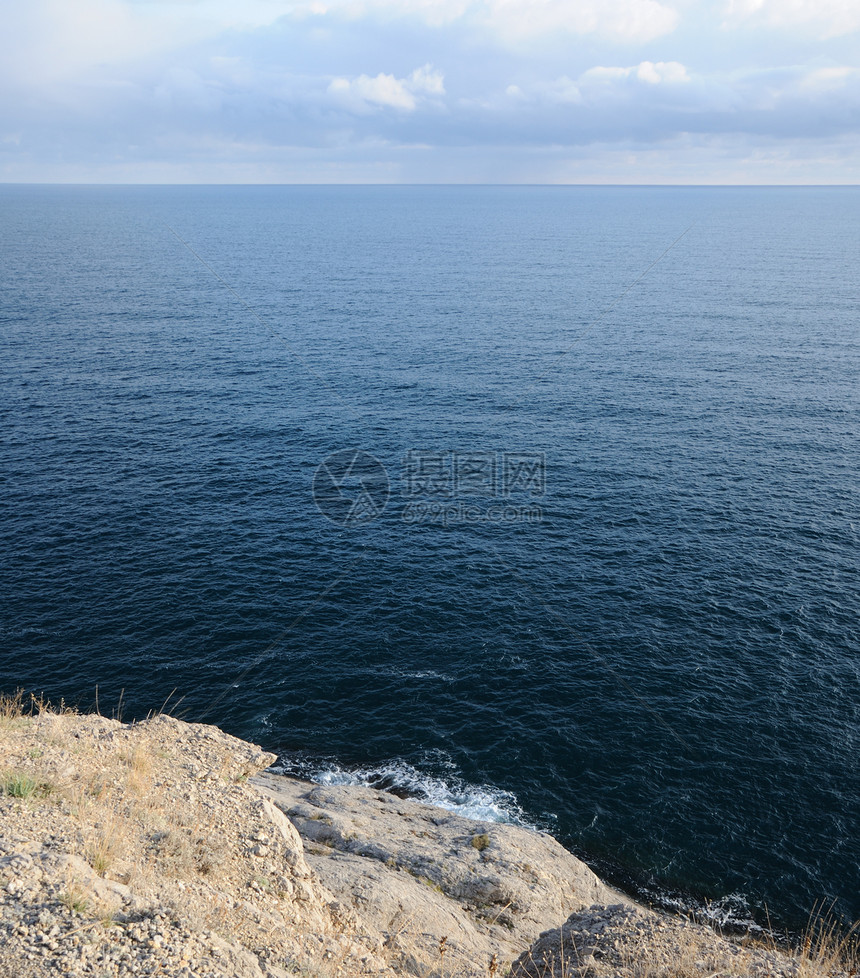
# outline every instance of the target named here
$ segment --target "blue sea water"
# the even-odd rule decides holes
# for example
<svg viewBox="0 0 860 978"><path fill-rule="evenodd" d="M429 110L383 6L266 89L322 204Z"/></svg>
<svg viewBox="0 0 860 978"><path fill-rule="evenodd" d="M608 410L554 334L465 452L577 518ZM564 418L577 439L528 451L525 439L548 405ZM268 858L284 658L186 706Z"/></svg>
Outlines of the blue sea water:
<svg viewBox="0 0 860 978"><path fill-rule="evenodd" d="M860 918L860 188L24 187L0 186L0 596L0 689L26 688L132 719L163 706L277 750L284 769L326 780L366 780L487 818L515 819L550 831L614 882L663 905L710 907L714 916L801 926L817 901L834 899L847 919Z"/></svg>

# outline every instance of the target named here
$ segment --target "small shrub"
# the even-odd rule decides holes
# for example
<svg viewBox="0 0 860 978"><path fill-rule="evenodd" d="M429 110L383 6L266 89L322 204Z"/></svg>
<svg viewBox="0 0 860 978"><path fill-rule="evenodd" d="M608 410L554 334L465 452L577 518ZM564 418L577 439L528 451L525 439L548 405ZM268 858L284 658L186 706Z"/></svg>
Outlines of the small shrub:
<svg viewBox="0 0 860 978"><path fill-rule="evenodd" d="M155 855L158 860L165 868L169 866L174 873L185 874L193 863L192 843L187 834L175 829L156 833L153 837Z"/></svg>
<svg viewBox="0 0 860 978"><path fill-rule="evenodd" d="M107 911L102 913L99 919L99 923L103 929L108 930L112 927L117 927L121 926L116 918L116 911Z"/></svg>
<svg viewBox="0 0 860 978"><path fill-rule="evenodd" d="M488 848L490 844L490 839L487 833L482 833L472 837L470 843L474 848L480 852L482 852Z"/></svg>
<svg viewBox="0 0 860 978"><path fill-rule="evenodd" d="M194 845L194 862L197 872L202 876L207 876L218 873L225 861L225 851L223 845L219 844L217 840L201 836L196 839Z"/></svg>
<svg viewBox="0 0 860 978"><path fill-rule="evenodd" d="M124 827L118 817L114 813L109 813L102 822L95 825L90 835L86 851L86 858L97 874L103 877L113 864L122 848L124 840Z"/></svg>
<svg viewBox="0 0 860 978"><path fill-rule="evenodd" d="M103 777L93 775L89 780L86 786L86 794L95 801L99 801L103 800L107 793L108 789L108 785L106 781Z"/></svg>
<svg viewBox="0 0 860 978"><path fill-rule="evenodd" d="M110 866L112 861L109 854L103 849L90 850L89 856L91 865L98 875L103 877Z"/></svg>

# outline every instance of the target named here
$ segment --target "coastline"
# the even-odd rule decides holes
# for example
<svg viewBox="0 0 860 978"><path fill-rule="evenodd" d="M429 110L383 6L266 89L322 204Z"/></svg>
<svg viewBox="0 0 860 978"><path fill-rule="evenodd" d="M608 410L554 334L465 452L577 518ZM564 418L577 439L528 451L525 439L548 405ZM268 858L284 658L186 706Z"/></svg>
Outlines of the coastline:
<svg viewBox="0 0 860 978"><path fill-rule="evenodd" d="M614 891L550 836L524 827L474 820L367 787L315 785L266 771L276 757L209 725L187 723L162 714L133 725L94 716L45 711L30 717L10 708L0 718L1 831L0 838L0 974L7 976L168 974L191 978L363 975L466 978L507 973L518 978L552 978L619 973L639 962L659 976L694 949L691 978L725 970L738 975L797 975L797 963L772 949L755 949L722 938L706 927L652 912Z"/></svg>

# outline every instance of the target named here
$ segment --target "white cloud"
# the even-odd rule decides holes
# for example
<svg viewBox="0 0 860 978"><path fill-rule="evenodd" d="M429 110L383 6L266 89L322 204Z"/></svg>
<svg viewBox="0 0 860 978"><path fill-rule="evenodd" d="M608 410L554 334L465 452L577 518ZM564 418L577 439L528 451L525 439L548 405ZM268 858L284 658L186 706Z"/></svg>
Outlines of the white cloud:
<svg viewBox="0 0 860 978"><path fill-rule="evenodd" d="M597 66L584 72L580 79L580 85L605 85L625 81L632 78L650 85L667 84L671 85L689 82L690 78L684 65L676 61L660 62L643 61L637 65L627 67Z"/></svg>
<svg viewBox="0 0 860 978"><path fill-rule="evenodd" d="M844 35L860 29L860 4L855 0L728 0L725 9L725 26L734 27L744 23L782 29L811 29L820 37L824 38Z"/></svg>
<svg viewBox="0 0 860 978"><path fill-rule="evenodd" d="M482 160L490 179L503 156L587 151L587 147L625 144L631 153L645 154L675 138L718 139L740 133L753 149L759 139L791 153L804 141L854 147L860 137L860 71L844 40L821 41L820 32L849 29L860 17L860 0L726 0L242 0L51 0L6 2L0 44L0 153L0 178L12 160L22 173L42 167L104 173L110 159L132 172L136 162L159 173L213 172L227 163L248 177L291 158L298 169L283 170L298 179L302 152L347 169L358 161L386 172L398 152L433 154L448 179L457 180L457 159ZM725 16L743 43L722 47L711 43ZM683 14L683 29L667 38Z"/></svg>
<svg viewBox="0 0 860 978"><path fill-rule="evenodd" d="M548 87L548 93L551 98L561 103L578 103L582 101L582 96L580 86L566 75L558 78Z"/></svg>
<svg viewBox="0 0 860 978"><path fill-rule="evenodd" d="M857 120L860 109L860 70L849 66L811 67L790 66L776 69L709 73L694 73L678 62L644 62L631 66L595 66L573 79L563 74L550 82L539 81L500 88L498 97L473 103L477 110L471 132L481 132L481 123L499 132L506 128L520 139L557 146L564 139L570 146L629 139L643 146L685 133L713 134L740 133L789 141L826 138L860 131Z"/></svg>
<svg viewBox="0 0 860 978"><path fill-rule="evenodd" d="M574 3L566 0L488 0L484 17L485 23L509 41L557 33L578 34L598 34L625 41L646 41L670 33L678 24L678 14L673 8L654 0L580 0Z"/></svg>
<svg viewBox="0 0 860 978"><path fill-rule="evenodd" d="M140 54L155 46L172 46L176 41L206 38L228 31L244 31L271 26L283 18L298 22L372 21L386 23L409 20L433 27L461 24L510 43L558 33L597 35L628 41L646 41L673 31L680 18L671 0L244 0L240 5L231 0L31 0L4 12L4 33L9 37L22 22L31 22L44 50L58 52L64 41L75 55L87 57L96 50L106 51L109 57L124 57L131 50ZM753 0L732 0L736 2L757 2Z"/></svg>
<svg viewBox="0 0 860 978"><path fill-rule="evenodd" d="M824 68L810 71L804 76L801 82L802 87L815 91L834 90L844 88L849 81L857 77L858 69L852 67L843 66Z"/></svg>
<svg viewBox="0 0 860 978"><path fill-rule="evenodd" d="M635 68L595 66L582 74L581 79L583 82L610 83L626 79L631 73L635 71Z"/></svg>
<svg viewBox="0 0 860 978"><path fill-rule="evenodd" d="M660 0L521 0L328 0L323 9L326 15L338 15L355 20L371 17L386 19L415 18L433 27L458 23L479 27L482 32L499 37L509 44L553 34L597 34L626 41L646 41L671 32L678 24L677 10ZM322 10L318 0L304 0L295 10L306 16Z"/></svg>
<svg viewBox="0 0 860 978"><path fill-rule="evenodd" d="M431 95L445 95L444 78L442 72L434 71L429 63L419 68L414 70L409 77L407 85L412 92L424 92Z"/></svg>
<svg viewBox="0 0 860 978"><path fill-rule="evenodd" d="M407 78L399 79L391 74L380 73L374 77L362 74L352 80L342 77L335 77L328 86L328 93L343 103L360 111L369 105L393 108L411 112L417 107L419 96L435 96L444 95L444 76L427 64L413 71Z"/></svg>
<svg viewBox="0 0 860 978"><path fill-rule="evenodd" d="M402 81L389 74L380 73L375 78L363 74L353 81L338 77L332 81L329 89L333 94L352 96L362 101L411 111L415 108L416 102L415 98Z"/></svg>
<svg viewBox="0 0 860 978"><path fill-rule="evenodd" d="M3 14L3 32L0 41L0 72L19 82L43 87L77 75L97 65L109 65L123 63L167 47L171 44L146 18L140 16L126 4L115 0L81 0L71 3L60 0L30 0L26 3L9 5Z"/></svg>
<svg viewBox="0 0 860 978"><path fill-rule="evenodd" d="M685 66L676 61L655 63L648 61L643 61L636 67L636 74L639 79L650 84L666 83L671 84L688 82L689 78Z"/></svg>

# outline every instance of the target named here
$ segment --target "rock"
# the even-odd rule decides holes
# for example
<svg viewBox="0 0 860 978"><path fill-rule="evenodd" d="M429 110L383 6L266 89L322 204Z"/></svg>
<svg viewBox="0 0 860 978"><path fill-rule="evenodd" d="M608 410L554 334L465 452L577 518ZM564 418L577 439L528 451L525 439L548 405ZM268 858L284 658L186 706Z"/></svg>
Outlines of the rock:
<svg viewBox="0 0 860 978"><path fill-rule="evenodd" d="M37 717L12 717L0 726L0 750L5 770L37 788L25 799L0 792L0 978L179 976L186 978L282 978L299 973L320 978L396 977L479 978L505 974L514 957L511 978L687 978L799 978L799 965L774 951L741 947L700 926L639 908L602 884L587 867L546 835L515 826L474 821L365 787L321 787L260 772L275 756L210 726L159 716L138 724L47 711ZM819 971L805 961L801 978L820 978Z"/></svg>
<svg viewBox="0 0 860 978"><path fill-rule="evenodd" d="M282 844L282 851L284 859L292 870L292 874L301 878L306 878L310 876L310 871L304 857L304 850L301 836L291 821L268 798L264 798L262 802L261 813L271 826Z"/></svg>
<svg viewBox="0 0 860 978"><path fill-rule="evenodd" d="M563 920L571 911L596 902L617 902L619 895L607 888L584 864L548 836L517 826L472 821L444 811L364 787L350 786L321 787L263 772L249 779L292 821L307 844L305 860L322 883L341 903L352 906L365 924L381 931L390 948L402 948L401 969L419 975L440 962L440 942L444 937L444 963L466 975L473 969L484 975L492 956L508 961L533 942L549 920Z"/></svg>
<svg viewBox="0 0 860 978"><path fill-rule="evenodd" d="M788 958L760 947L744 946L721 937L708 927L680 918L670 918L639 906L626 904L595 905L571 915L561 927L541 934L537 942L515 961L510 972L510 978L615 978L619 976L647 975L651 978L710 978L719 974L757 976L764 978L797 978L797 965Z"/></svg>

